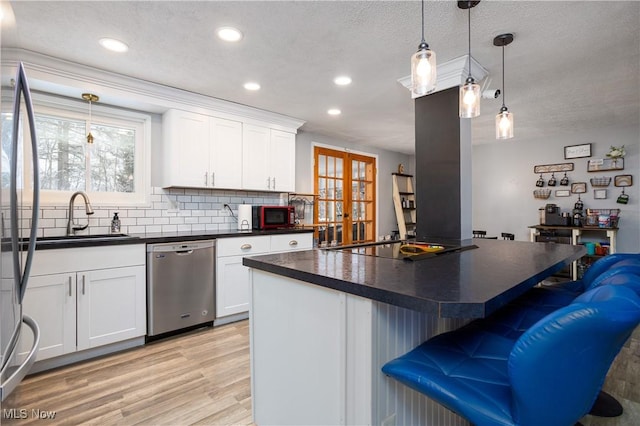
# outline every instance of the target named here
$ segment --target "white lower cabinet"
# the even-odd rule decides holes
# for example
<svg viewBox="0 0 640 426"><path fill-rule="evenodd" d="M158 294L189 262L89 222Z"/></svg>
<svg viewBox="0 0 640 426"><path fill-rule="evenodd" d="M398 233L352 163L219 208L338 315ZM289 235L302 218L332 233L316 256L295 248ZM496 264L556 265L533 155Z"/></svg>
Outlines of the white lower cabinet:
<svg viewBox="0 0 640 426"><path fill-rule="evenodd" d="M23 312L33 318L39 325L41 338L38 361L146 335L146 290L145 245L131 245L126 246L116 246L62 249L37 251L23 305ZM30 347L30 342L21 342L21 353L26 353Z"/></svg>
<svg viewBox="0 0 640 426"><path fill-rule="evenodd" d="M217 243L216 306L216 318L247 312L249 308L249 268L242 265L242 259L247 256L308 249L312 249L312 233L296 233L294 234L279 234L268 236L250 236L219 239Z"/></svg>

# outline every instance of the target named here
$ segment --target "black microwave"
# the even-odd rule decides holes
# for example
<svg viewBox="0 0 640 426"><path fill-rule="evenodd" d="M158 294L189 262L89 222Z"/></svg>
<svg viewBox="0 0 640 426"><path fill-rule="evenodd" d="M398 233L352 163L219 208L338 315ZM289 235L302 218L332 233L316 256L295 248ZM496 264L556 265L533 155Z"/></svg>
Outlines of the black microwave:
<svg viewBox="0 0 640 426"><path fill-rule="evenodd" d="M295 223L295 215L293 206L252 206L252 225L253 229L259 229L263 230L267 229L288 228L294 227Z"/></svg>

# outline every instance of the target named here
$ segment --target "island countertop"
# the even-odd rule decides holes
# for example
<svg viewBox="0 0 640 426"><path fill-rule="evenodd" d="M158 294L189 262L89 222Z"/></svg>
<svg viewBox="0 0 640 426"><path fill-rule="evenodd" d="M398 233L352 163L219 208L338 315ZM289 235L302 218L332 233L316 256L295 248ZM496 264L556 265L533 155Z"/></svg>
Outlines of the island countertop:
<svg viewBox="0 0 640 426"><path fill-rule="evenodd" d="M475 249L444 254L418 261L412 261L357 254L350 250L324 250L320 249L243 258L243 264L249 267L393 305L435 315L442 318L483 318L522 294L539 282L585 254L585 248L581 246L484 239L472 239Z"/></svg>

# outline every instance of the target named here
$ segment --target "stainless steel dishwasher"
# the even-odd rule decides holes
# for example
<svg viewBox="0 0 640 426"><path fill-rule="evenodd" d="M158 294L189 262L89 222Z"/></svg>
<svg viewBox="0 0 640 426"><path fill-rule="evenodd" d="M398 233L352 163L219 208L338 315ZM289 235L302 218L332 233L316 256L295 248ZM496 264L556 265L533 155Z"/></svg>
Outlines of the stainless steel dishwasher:
<svg viewBox="0 0 640 426"><path fill-rule="evenodd" d="M182 329L213 322L215 301L215 240L205 240L173 243L153 244L147 245L147 336L152 337Z"/></svg>

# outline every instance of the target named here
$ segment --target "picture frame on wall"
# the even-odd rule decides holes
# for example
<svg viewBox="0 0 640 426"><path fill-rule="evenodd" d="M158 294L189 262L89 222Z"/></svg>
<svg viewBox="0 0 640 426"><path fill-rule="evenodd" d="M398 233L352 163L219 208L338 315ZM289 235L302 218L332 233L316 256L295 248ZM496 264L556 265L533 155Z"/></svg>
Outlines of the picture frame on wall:
<svg viewBox="0 0 640 426"><path fill-rule="evenodd" d="M605 189L595 189L594 192L594 199L606 199L607 197L607 190Z"/></svg>
<svg viewBox="0 0 640 426"><path fill-rule="evenodd" d="M555 190L555 196L558 197L568 197L571 195L571 191L567 189L563 190Z"/></svg>
<svg viewBox="0 0 640 426"><path fill-rule="evenodd" d="M585 182L576 182L571 184L571 193L576 194L586 193L587 189L587 183Z"/></svg>
<svg viewBox="0 0 640 426"><path fill-rule="evenodd" d="M591 157L591 142L586 144L575 145L569 146L564 146L564 159L569 159Z"/></svg>
<svg viewBox="0 0 640 426"><path fill-rule="evenodd" d="M623 187L632 186L633 182L633 180L632 175L616 175L614 178L614 185L617 187Z"/></svg>

